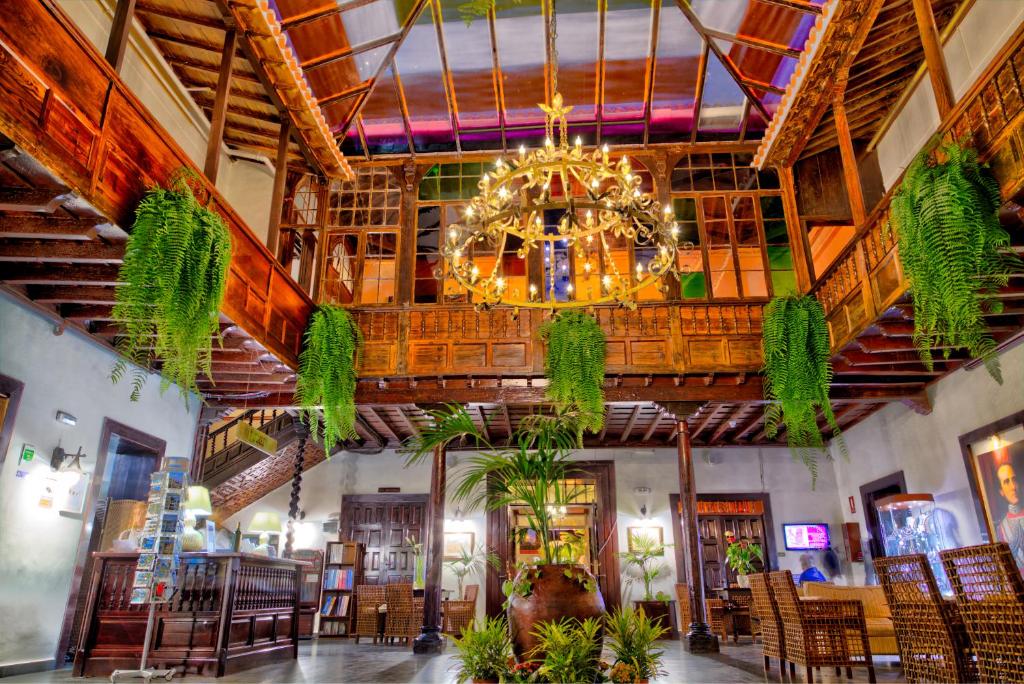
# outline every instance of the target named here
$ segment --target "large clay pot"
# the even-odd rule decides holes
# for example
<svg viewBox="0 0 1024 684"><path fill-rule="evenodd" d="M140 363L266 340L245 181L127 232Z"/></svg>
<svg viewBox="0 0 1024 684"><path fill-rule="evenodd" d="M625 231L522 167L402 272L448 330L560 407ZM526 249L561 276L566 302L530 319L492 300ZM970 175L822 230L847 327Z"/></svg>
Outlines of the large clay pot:
<svg viewBox="0 0 1024 684"><path fill-rule="evenodd" d="M580 566L558 565L540 565L523 571L517 577L517 583L522 581L523 574L527 572L531 587L530 594L526 597L515 595L511 599L507 613L515 655L521 662L537 645L537 640L532 633L539 622L557 621L569 617L583 621L588 618L599 618L605 613L605 603L599 588L594 591L587 591L581 581L565 576L565 570L570 569L576 576L581 574L588 579L594 579L592 574Z"/></svg>

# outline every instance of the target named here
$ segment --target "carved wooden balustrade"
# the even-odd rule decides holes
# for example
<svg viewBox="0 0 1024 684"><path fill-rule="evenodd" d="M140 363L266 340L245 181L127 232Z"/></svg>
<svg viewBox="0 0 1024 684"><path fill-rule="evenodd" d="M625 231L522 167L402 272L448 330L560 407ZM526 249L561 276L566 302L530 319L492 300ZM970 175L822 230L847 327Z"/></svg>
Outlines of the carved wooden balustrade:
<svg viewBox="0 0 1024 684"><path fill-rule="evenodd" d="M978 150L981 160L989 163L1001 189L1005 201L1015 200L1024 185L1024 42L1023 28L1012 39L938 129L944 139L965 142ZM907 285L900 268L895 241L887 229L890 202L897 183L890 190L859 229L857 237L816 282L814 292L821 302L828 320L834 352L841 349L905 294Z"/></svg>
<svg viewBox="0 0 1024 684"><path fill-rule="evenodd" d="M156 605L156 615L149 662L153 666L184 667L186 671L218 676L296 655L299 578L296 561L235 553L184 553L179 568L179 585L170 602ZM76 650L74 672L78 676L104 675L117 668L136 668L146 627L148 605L132 605L130 599L138 554L105 552L96 554L83 633Z"/></svg>
<svg viewBox="0 0 1024 684"><path fill-rule="evenodd" d="M204 444L202 479L202 485L212 488L230 479L266 457L267 453L237 438L239 425L246 424L276 439L278 452L306 433L298 418L292 414L280 409L251 409L245 411L227 423L210 432Z"/></svg>

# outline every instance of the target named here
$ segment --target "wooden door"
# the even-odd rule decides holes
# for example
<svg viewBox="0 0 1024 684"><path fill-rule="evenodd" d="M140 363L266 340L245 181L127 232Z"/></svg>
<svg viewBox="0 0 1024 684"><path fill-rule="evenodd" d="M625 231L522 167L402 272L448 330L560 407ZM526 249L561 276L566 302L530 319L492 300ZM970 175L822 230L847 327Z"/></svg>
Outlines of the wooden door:
<svg viewBox="0 0 1024 684"><path fill-rule="evenodd" d="M368 495L352 495L343 497L339 529L339 540L365 543L364 572L364 582L368 584L385 584L391 582L412 582L414 578L415 560L412 544L422 543L428 494L372 494Z"/></svg>
<svg viewBox="0 0 1024 684"><path fill-rule="evenodd" d="M726 578L726 570L723 539L722 518L715 516L703 516L699 519L699 530L702 554L705 588L709 589L725 586Z"/></svg>

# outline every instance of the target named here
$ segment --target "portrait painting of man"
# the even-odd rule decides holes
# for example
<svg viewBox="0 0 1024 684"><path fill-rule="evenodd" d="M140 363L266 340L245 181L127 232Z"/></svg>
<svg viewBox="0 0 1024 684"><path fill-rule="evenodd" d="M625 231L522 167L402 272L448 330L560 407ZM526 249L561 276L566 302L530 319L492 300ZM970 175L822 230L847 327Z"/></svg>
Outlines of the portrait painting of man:
<svg viewBox="0 0 1024 684"><path fill-rule="evenodd" d="M995 541L1001 541L1008 544L1018 567L1024 574L1024 489L1018 479L1024 476L1024 442L1019 441L1008 443L997 438L992 441L992 449L975 456L980 484L984 491L986 507L995 533Z"/></svg>

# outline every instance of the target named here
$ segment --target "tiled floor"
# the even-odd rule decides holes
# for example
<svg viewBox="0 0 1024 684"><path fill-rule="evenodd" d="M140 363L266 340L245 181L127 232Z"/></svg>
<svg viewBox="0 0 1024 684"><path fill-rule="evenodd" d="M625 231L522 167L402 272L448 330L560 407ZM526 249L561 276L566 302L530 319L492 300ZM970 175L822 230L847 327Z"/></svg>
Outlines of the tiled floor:
<svg viewBox="0 0 1024 684"><path fill-rule="evenodd" d="M408 648L367 644L357 645L346 640L326 640L321 643L302 643L298 660L249 670L215 681L277 684L293 682L455 682L455 675L450 649L439 656L415 656ZM659 682L695 682L706 683L765 682L760 647L747 642L739 645L723 645L721 654L709 656L692 655L684 651L679 642L664 642L666 676L655 680ZM59 684L88 681L72 678L69 669L4 678L3 683ZM876 658L877 679L880 683L903 682L900 669L888 666L888 659ZM830 682L846 682L845 677L835 678L834 671L823 669L815 676L815 681ZM854 682L867 682L866 669L854 670ZM190 674L185 681L191 682L210 681Z"/></svg>

